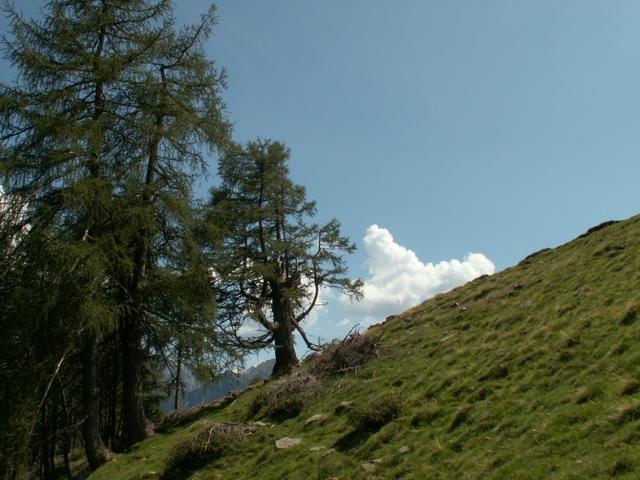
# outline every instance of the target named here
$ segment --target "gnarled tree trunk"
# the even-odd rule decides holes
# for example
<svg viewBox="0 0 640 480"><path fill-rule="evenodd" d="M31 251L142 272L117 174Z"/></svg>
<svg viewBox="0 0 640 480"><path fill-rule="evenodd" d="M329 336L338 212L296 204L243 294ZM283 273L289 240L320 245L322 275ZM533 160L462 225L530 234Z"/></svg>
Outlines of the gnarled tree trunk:
<svg viewBox="0 0 640 480"><path fill-rule="evenodd" d="M272 372L272 377L280 376L287 373L299 363L294 347L293 328L293 319L294 312L290 300L286 298L284 293L279 286L273 289L272 298L272 307L273 319L276 325L273 334L275 354L275 363Z"/></svg>

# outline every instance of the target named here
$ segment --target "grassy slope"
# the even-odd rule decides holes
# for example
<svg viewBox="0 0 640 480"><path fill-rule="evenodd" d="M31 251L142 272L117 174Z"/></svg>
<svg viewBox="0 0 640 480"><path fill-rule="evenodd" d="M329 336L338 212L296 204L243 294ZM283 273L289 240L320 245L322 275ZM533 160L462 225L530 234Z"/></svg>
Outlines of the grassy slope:
<svg viewBox="0 0 640 480"><path fill-rule="evenodd" d="M193 473L189 478L226 479L406 478L427 479L563 479L640 478L640 322L635 319L635 308L640 306L640 217L635 217L538 255L491 277L484 277L414 308L372 329L374 335L384 330L384 355L358 372L330 381L325 392L298 417L260 429L257 434L243 441L238 450ZM187 427L154 438L96 472L91 480L157 478L164 468L163 458L178 439L194 434L203 419ZM367 437L353 439L347 418L333 413L338 402L350 400L360 405L386 392L400 395L404 402L403 415ZM254 391L248 391L228 407L210 411L204 418L245 423ZM303 438L303 445L277 452L273 441L284 436ZM304 427L304 420L317 412L330 415L326 422ZM366 472L361 464L376 459L381 460L374 473ZM319 445L337 448L333 453L310 452L308 448ZM396 453L400 446L409 446L410 453Z"/></svg>

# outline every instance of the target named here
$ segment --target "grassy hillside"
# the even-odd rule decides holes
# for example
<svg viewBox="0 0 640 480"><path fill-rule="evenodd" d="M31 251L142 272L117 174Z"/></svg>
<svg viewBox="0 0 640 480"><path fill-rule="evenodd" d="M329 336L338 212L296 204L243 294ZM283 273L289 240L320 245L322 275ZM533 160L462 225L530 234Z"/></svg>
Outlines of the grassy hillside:
<svg viewBox="0 0 640 480"><path fill-rule="evenodd" d="M438 296L370 330L369 335L382 335L379 356L360 369L324 380L302 404L302 411L291 419L269 418L256 408L256 399L270 384L251 389L227 405L210 406L191 422L145 442L94 473L91 480L173 478L164 468L174 445L195 435L211 420L252 425L255 433L226 443L218 457L202 465L193 462L174 478L211 479L353 479L357 478L456 479L559 479L640 478L640 321L636 320L640 302L640 216L598 230L552 250L543 251L496 275L482 277L449 293ZM357 419L375 412L381 416L388 405L401 407L375 426L373 421L358 428ZM275 441L285 436L302 440L297 446L277 451ZM336 413L336 406L345 401L353 402L351 409L361 414ZM305 421L315 413L327 418L305 426Z"/></svg>

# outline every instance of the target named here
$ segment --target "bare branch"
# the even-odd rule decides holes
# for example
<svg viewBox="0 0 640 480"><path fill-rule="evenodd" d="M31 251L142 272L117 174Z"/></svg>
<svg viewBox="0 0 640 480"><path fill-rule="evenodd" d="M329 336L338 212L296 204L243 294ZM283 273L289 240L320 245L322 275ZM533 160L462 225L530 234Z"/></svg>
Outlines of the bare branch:
<svg viewBox="0 0 640 480"><path fill-rule="evenodd" d="M322 349L320 345L314 343L309 340L306 334L300 325L296 320L297 319L292 318L292 323L293 323L296 330L298 331L302 338L305 343L310 350L317 351L321 351Z"/></svg>
<svg viewBox="0 0 640 480"><path fill-rule="evenodd" d="M314 260L314 276L313 274L314 280L314 295L312 300L308 307L295 318L295 322L298 323L305 319L315 306L317 302L319 295L320 282L318 278L317 271L317 265Z"/></svg>
<svg viewBox="0 0 640 480"><path fill-rule="evenodd" d="M275 331L277 329L277 325L273 322L269 321L268 319L262 310L262 306L256 308L254 312L259 323L264 327L271 332Z"/></svg>

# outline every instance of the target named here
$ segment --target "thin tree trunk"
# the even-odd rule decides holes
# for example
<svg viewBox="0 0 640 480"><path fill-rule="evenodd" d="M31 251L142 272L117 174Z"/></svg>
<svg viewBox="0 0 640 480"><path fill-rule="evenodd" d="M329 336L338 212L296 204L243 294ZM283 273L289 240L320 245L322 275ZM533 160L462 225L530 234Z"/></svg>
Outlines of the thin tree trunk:
<svg viewBox="0 0 640 480"><path fill-rule="evenodd" d="M58 405L54 404L51 407L50 419L51 431L49 437L50 441L49 452L49 469L54 477L55 471L55 459L57 444L58 428Z"/></svg>
<svg viewBox="0 0 640 480"><path fill-rule="evenodd" d="M181 380L182 362L182 343L179 339L177 350L177 359L175 385L174 410L178 410L180 407Z"/></svg>
<svg viewBox="0 0 640 480"><path fill-rule="evenodd" d="M273 333L275 354L275 363L272 372L272 377L276 377L287 373L299 363L295 350L292 331L293 325L291 319L293 314L292 307L279 288L275 288L272 299L272 311L274 320L276 324L276 328Z"/></svg>
<svg viewBox="0 0 640 480"><path fill-rule="evenodd" d="M95 334L89 332L85 334L83 354L83 408L84 420L82 426L82 434L84 442L86 455L91 469L95 469L112 458L113 454L104 444L100 434L99 425L99 400L97 380L97 340Z"/></svg>
<svg viewBox="0 0 640 480"><path fill-rule="evenodd" d="M51 474L49 460L49 433L48 402L46 402L42 409L41 417L42 421L40 451L40 478L44 480L50 480Z"/></svg>
<svg viewBox="0 0 640 480"><path fill-rule="evenodd" d="M111 448L114 448L118 428L117 419L118 389L120 363L119 361L117 337L116 336L112 350L113 356L111 360L111 370L109 417L109 422L107 436Z"/></svg>
<svg viewBox="0 0 640 480"><path fill-rule="evenodd" d="M68 480L73 480L73 477L71 469L69 456L71 448L70 431L70 425L69 410L63 384L60 376L58 374L58 379L60 394L63 426L62 435L62 452L65 472Z"/></svg>

